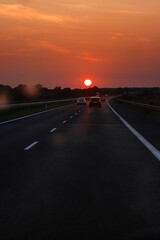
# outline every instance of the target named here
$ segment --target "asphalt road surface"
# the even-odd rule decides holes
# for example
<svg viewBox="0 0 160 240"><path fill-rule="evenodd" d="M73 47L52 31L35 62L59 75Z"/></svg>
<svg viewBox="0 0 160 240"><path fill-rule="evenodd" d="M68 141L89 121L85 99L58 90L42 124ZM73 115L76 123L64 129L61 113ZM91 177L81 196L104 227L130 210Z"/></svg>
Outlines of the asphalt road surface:
<svg viewBox="0 0 160 240"><path fill-rule="evenodd" d="M76 105L6 124L0 126L0 175L1 179L0 216L1 231L0 236L1 240L51 240L62 240L67 239L72 240L101 239L106 240L129 239L152 239L160 236L160 163L156 158L130 131L109 108L105 102L100 109L96 107L90 108ZM132 125L160 151L160 126L159 122L118 104L113 101L111 105Z"/></svg>

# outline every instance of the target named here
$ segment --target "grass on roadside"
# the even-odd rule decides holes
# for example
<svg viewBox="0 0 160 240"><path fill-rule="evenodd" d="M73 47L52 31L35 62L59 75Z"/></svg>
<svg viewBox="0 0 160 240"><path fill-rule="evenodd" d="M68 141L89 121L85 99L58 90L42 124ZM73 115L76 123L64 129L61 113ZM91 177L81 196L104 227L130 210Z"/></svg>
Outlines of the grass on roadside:
<svg viewBox="0 0 160 240"><path fill-rule="evenodd" d="M58 107L68 105L73 103L73 101L69 101L65 102L60 102L50 103L46 105L45 102L43 104L30 106L14 108L12 109L6 109L0 110L0 122L6 121L9 120L20 117L35 113Z"/></svg>
<svg viewBox="0 0 160 240"><path fill-rule="evenodd" d="M132 105L132 104L119 101L118 102L118 98L117 101L118 103L130 108L140 112L144 112L143 113L148 115L159 120L160 120L160 110L156 110L145 107L134 105Z"/></svg>

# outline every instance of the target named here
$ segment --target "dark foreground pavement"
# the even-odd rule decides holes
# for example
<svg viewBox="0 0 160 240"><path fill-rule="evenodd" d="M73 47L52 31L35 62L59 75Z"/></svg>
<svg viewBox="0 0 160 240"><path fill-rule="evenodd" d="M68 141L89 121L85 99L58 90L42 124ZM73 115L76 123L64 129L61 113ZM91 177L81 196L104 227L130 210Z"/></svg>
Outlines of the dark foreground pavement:
<svg viewBox="0 0 160 240"><path fill-rule="evenodd" d="M79 112L83 107L73 106L64 110L53 112L32 118L5 125L0 127L1 141L0 147L1 195L0 201L1 221L1 239L31 240L54 239L58 240L65 239L75 240L86 239L143 239L138 237L159 234L160 224L160 163L118 119L104 103L102 108L88 108ZM37 145L27 151L23 149L34 141L38 141ZM50 133L52 128L58 128L54 132ZM66 119L67 123L61 123Z"/></svg>

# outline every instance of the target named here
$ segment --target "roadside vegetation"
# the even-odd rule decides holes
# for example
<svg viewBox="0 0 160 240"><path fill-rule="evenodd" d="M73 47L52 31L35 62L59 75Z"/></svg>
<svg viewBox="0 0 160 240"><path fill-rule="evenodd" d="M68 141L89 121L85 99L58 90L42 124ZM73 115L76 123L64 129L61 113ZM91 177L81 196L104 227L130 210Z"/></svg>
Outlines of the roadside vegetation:
<svg viewBox="0 0 160 240"><path fill-rule="evenodd" d="M132 104L133 103L139 103L151 105L160 107L160 89L158 88L154 88L152 89L146 89L142 91L129 91L122 95L121 97L117 98L117 102L120 104L124 105L135 110L142 112L155 118L160 120L160 110L153 109L142 106L140 106ZM129 101L129 102L124 102L119 100L122 100Z"/></svg>
<svg viewBox="0 0 160 240"><path fill-rule="evenodd" d="M125 92L126 93L122 95L121 98L122 99L130 101L138 102L147 104L151 105L155 105L160 106L160 88L156 88L148 89L147 88L142 90L140 89L129 89Z"/></svg>
<svg viewBox="0 0 160 240"><path fill-rule="evenodd" d="M47 110L54 108L55 108L67 105L73 103L73 101L68 101L66 102L59 102L46 104L45 101L43 104L30 106L21 107L8 109L1 109L0 112L0 122L6 121L9 120L20 117L35 113Z"/></svg>

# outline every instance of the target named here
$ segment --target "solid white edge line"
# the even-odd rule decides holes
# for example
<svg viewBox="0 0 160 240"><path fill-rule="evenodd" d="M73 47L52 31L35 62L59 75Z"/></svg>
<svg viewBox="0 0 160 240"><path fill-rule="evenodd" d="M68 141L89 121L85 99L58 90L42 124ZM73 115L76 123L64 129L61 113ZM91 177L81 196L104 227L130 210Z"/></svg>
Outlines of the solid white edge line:
<svg viewBox="0 0 160 240"><path fill-rule="evenodd" d="M70 116L70 118L73 118L73 116Z"/></svg>
<svg viewBox="0 0 160 240"><path fill-rule="evenodd" d="M51 133L55 131L56 130L58 129L56 128L52 128L54 129L50 130Z"/></svg>
<svg viewBox="0 0 160 240"><path fill-rule="evenodd" d="M64 124L68 121L66 120L62 122Z"/></svg>
<svg viewBox="0 0 160 240"><path fill-rule="evenodd" d="M124 124L138 139L155 157L160 161L160 151L157 149L148 141L138 132L125 120L112 108L108 101L107 102L107 103L109 107L113 112Z"/></svg>
<svg viewBox="0 0 160 240"><path fill-rule="evenodd" d="M38 144L38 141L36 141L34 142L24 149L26 151L27 151L37 144Z"/></svg>
<svg viewBox="0 0 160 240"><path fill-rule="evenodd" d="M64 106L51 109L42 111L40 112L35 113L20 117L5 121L1 122L0 121L0 125L6 124L9 123L20 120L31 117L45 113L52 111L54 111L65 108L69 107L73 105L76 105L74 104L70 104L65 106Z"/></svg>

